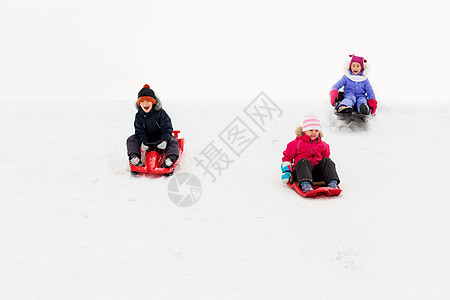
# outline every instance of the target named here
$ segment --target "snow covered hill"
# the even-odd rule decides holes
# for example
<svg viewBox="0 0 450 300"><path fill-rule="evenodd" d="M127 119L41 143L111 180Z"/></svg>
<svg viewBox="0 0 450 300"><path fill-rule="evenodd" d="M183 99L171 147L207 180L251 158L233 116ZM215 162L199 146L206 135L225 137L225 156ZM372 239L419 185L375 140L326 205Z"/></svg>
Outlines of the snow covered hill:
<svg viewBox="0 0 450 300"><path fill-rule="evenodd" d="M181 129L186 141L186 149L174 176L157 178L129 177L125 141L133 132L134 106L129 101L89 102L30 102L24 107L14 102L0 101L0 159L1 163L0 178L0 298L6 299L365 299L445 299L450 293L447 282L450 278L449 203L445 188L450 179L448 174L450 137L448 131L450 114L440 103L423 105L381 100L377 116L364 126L348 126L335 119L327 100L313 102L302 100L290 102L272 99L282 111L261 131L245 117L244 109L254 99L245 99L219 106L217 102L199 102L162 101L176 128ZM308 112L318 114L323 122L324 140L329 143L342 183L343 194L336 198L310 200L302 198L279 182L281 154L288 142L294 138L294 130ZM223 146L220 135L239 116L259 136L238 155L229 155L233 161L214 181L196 162L210 142ZM201 195L197 203L188 207L176 206L168 196L168 184L182 173L194 174L201 183Z"/></svg>

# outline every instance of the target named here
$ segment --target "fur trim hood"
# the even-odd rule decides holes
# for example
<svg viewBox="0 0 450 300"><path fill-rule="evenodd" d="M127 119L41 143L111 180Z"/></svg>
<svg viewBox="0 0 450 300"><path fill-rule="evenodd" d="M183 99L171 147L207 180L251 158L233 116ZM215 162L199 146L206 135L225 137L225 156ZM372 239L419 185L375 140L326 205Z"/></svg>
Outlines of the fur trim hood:
<svg viewBox="0 0 450 300"><path fill-rule="evenodd" d="M303 131L303 130L302 126L300 126L295 129L295 134L297 137L301 137L301 136L305 135ZM319 137L322 138L323 138L323 133L321 130L319 133Z"/></svg>

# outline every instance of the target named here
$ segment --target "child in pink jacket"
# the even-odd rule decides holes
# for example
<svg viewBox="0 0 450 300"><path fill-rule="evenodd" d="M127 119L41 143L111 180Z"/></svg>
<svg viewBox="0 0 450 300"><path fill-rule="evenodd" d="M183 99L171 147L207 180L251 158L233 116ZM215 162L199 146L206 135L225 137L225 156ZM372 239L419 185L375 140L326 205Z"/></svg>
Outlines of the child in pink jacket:
<svg viewBox="0 0 450 300"><path fill-rule="evenodd" d="M311 191L313 181L324 181L328 187L337 188L340 181L336 171L335 164L330 158L330 152L329 145L322 140L322 134L320 121L317 116L311 115L307 115L305 118L301 127L297 128L296 132L297 138L289 143L283 153L281 168L282 170L282 181L286 183L291 180L298 183L303 192ZM292 173L292 165L294 167Z"/></svg>

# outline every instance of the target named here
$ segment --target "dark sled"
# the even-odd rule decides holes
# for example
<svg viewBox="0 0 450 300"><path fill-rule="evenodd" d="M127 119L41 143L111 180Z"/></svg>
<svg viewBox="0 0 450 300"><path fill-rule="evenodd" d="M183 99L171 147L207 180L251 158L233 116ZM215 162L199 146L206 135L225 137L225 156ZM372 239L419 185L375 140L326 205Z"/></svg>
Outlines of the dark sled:
<svg viewBox="0 0 450 300"><path fill-rule="evenodd" d="M179 147L179 157L170 168L162 168L160 167L165 160L165 153L161 154L156 151L151 151L149 152L141 150L141 160L146 162L143 166L132 166L130 163L130 170L133 175L152 175L150 174L159 175L164 175L168 176L173 174L174 170L178 163L181 157L184 150L184 145L185 141L184 137L180 139L178 136L181 130L174 130L173 132L174 136L178 139Z"/></svg>
<svg viewBox="0 0 450 300"><path fill-rule="evenodd" d="M344 98L344 93L341 91L339 91L339 95L335 103L334 108L335 106L334 114L341 120L356 121L365 123L371 117L370 113L369 115L359 114L357 111L356 104L353 108L353 111L348 113L338 113L337 110L340 103Z"/></svg>
<svg viewBox="0 0 450 300"><path fill-rule="evenodd" d="M289 182L287 185L300 195L303 197L308 198L312 198L322 196L329 197L336 196L340 195L342 191L339 187L336 189L331 188L324 186L326 184L323 182L314 182L313 185L313 190L305 193L303 192L296 182Z"/></svg>

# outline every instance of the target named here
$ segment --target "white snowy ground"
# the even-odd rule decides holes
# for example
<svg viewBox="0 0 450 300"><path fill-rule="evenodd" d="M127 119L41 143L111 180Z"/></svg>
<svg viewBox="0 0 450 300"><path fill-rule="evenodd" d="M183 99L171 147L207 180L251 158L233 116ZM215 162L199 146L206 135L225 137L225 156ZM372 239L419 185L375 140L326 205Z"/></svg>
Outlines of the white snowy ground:
<svg viewBox="0 0 450 300"><path fill-rule="evenodd" d="M214 182L197 167L194 159L245 107L252 98L218 107L217 102L162 102L186 140L186 151L174 176L167 178L134 178L129 175L124 141L133 131L134 106L129 101L89 102L28 102L25 107L13 102L0 102L0 183L0 298L5 299L387 299L448 299L450 274L450 241L448 181L450 113L440 103L423 105L380 100L379 112L367 126L350 128L335 119L327 100L312 102L284 102L273 99L283 111L282 115ZM307 112L321 116L326 140L330 145L341 181L342 195L336 198L310 200L302 198L279 182L281 154L287 143L294 138L293 132ZM170 201L167 191L169 182L183 172L195 174L202 183L202 195L197 203L189 207L178 207Z"/></svg>

